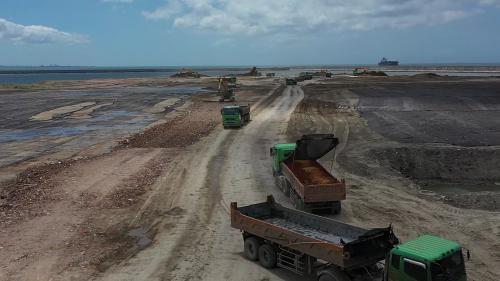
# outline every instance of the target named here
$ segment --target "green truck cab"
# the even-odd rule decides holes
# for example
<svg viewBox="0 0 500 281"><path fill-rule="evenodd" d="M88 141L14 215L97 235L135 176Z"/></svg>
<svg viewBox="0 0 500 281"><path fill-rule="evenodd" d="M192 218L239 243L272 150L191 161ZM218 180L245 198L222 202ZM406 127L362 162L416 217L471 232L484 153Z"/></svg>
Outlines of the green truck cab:
<svg viewBox="0 0 500 281"><path fill-rule="evenodd" d="M233 105L231 106L225 106L221 109L221 113L222 121L224 128L240 128L250 121L250 105Z"/></svg>
<svg viewBox="0 0 500 281"><path fill-rule="evenodd" d="M281 143L279 144L275 144L273 148L274 148L274 153L272 161L273 161L273 175L275 175L281 171L281 163L292 155L296 149L297 146L296 143Z"/></svg>
<svg viewBox="0 0 500 281"><path fill-rule="evenodd" d="M390 253L390 257L386 261L386 276L385 280L390 281L467 281L466 273L461 246L455 242L442 238L429 235L424 235L417 238L392 249Z"/></svg>

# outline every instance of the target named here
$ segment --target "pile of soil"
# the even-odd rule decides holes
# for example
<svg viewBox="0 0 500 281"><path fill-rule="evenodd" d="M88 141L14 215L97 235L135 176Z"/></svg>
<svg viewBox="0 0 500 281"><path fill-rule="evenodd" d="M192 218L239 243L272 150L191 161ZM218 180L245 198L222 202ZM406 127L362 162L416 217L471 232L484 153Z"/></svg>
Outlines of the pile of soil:
<svg viewBox="0 0 500 281"><path fill-rule="evenodd" d="M239 76L247 76L256 77L261 76L261 74L257 69L256 67L253 67L249 72L244 74L240 74Z"/></svg>
<svg viewBox="0 0 500 281"><path fill-rule="evenodd" d="M61 194L57 194L53 187L58 183L54 179L53 175L57 174L61 170L74 164L74 160L59 161L42 165L37 167L30 168L20 174L15 181L0 185L0 225L6 226L19 221L39 216L43 216L47 212L46 203L50 201L60 200Z"/></svg>
<svg viewBox="0 0 500 281"><path fill-rule="evenodd" d="M368 71L359 75L360 76L371 76L384 77L388 76L385 72L381 71Z"/></svg>
<svg viewBox="0 0 500 281"><path fill-rule="evenodd" d="M220 116L219 107L215 107L211 104L200 102L195 102L190 110L175 118L164 123L148 129L121 142L122 147L149 148L183 147L194 143L203 137L208 135L220 122Z"/></svg>
<svg viewBox="0 0 500 281"><path fill-rule="evenodd" d="M202 74L198 72L191 70L182 70L182 71L171 76L171 77L176 78L195 78L208 77L208 75Z"/></svg>
<svg viewBox="0 0 500 281"><path fill-rule="evenodd" d="M419 74L414 75L411 77L420 78L430 79L435 78L441 78L442 76L435 73L421 73Z"/></svg>

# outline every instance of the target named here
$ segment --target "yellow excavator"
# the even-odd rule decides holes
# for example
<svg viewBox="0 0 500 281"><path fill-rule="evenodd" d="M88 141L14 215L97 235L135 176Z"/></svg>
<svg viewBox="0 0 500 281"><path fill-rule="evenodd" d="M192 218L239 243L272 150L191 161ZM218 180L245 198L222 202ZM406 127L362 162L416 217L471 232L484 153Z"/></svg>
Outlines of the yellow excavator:
<svg viewBox="0 0 500 281"><path fill-rule="evenodd" d="M234 103L235 99L236 77L219 77L218 90L219 102L224 102L225 100L229 100L229 101Z"/></svg>

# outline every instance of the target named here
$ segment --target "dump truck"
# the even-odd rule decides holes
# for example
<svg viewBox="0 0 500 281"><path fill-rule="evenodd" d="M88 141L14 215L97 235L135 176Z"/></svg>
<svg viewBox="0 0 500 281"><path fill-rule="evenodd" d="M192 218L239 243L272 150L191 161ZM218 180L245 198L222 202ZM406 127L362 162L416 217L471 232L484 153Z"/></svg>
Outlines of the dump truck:
<svg viewBox="0 0 500 281"><path fill-rule="evenodd" d="M291 78L287 78L285 82L285 85L290 86L297 85L297 81L296 80Z"/></svg>
<svg viewBox="0 0 500 281"><path fill-rule="evenodd" d="M222 123L224 128L236 128L234 127L240 128L250 121L250 105L234 105L230 106L224 106L221 110Z"/></svg>
<svg viewBox="0 0 500 281"><path fill-rule="evenodd" d="M301 72L299 75L299 77L303 77L305 81L306 80L310 80L313 79L313 73L309 72Z"/></svg>
<svg viewBox="0 0 500 281"><path fill-rule="evenodd" d="M344 179L338 180L320 164L317 160L325 155L338 145L338 139L332 134L313 134L311 135L305 135L295 143L279 143L270 148L270 154L273 160L272 169L276 184L291 200L297 209L308 211L319 211L324 210L329 211L334 214L340 213L341 209L341 201L346 199L346 185Z"/></svg>
<svg viewBox="0 0 500 281"><path fill-rule="evenodd" d="M284 207L276 202L271 195L265 202L239 208L236 202L231 203L230 217L232 227L242 232L245 257L252 261L257 261L264 267L269 269L277 267L283 268L303 276L312 276L321 281L466 281L466 274L461 246L454 242L436 236L425 235L401 245L391 226L383 228L365 229L331 219ZM466 257L470 257L468 250Z"/></svg>
<svg viewBox="0 0 500 281"><path fill-rule="evenodd" d="M353 75L355 76L367 74L370 71L366 68L355 68L353 71Z"/></svg>

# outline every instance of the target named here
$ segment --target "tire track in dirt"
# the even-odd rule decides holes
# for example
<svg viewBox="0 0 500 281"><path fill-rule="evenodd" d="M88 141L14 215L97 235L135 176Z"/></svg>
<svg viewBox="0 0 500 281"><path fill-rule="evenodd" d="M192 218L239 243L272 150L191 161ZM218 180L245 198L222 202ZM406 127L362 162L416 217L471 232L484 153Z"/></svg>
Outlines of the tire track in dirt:
<svg viewBox="0 0 500 281"><path fill-rule="evenodd" d="M213 241L216 237L214 215L219 211L228 216L228 207L223 198L221 189L226 161L232 157L229 154L229 148L234 144L235 140L246 128L242 130L226 130L227 134L224 137L217 145L215 155L212 156L208 163L207 173L204 184L204 193L201 197L206 201L201 202L202 206L195 216L187 223L190 227L185 230L181 236L183 238L176 245L173 252L182 253L183 260L179 262L179 256L173 256L167 260L168 267L161 275L161 280L190 280L198 278L202 275L205 267L207 266L206 261L211 259L210 255L213 251L215 245L206 241ZM281 86L276 88L265 98L255 105L252 111L252 116L253 122L246 126L250 126L262 119L260 114L281 95Z"/></svg>
<svg viewBox="0 0 500 281"><path fill-rule="evenodd" d="M379 227L393 223L397 235L404 241L414 238L421 234L433 234L457 241L466 247L472 250L472 260L466 263L469 279L477 281L497 281L500 274L496 265L500 260L499 252L500 248L500 218L497 213L493 212L455 208L439 201L427 200L419 196L417 190L412 182L398 174L385 168L372 159L366 158L365 151L379 145L390 144L390 142L371 132L366 123L358 114L348 114L335 110L328 114L321 115L313 100L308 107L300 104L301 112L295 112L293 118L301 119L306 114L311 114L319 127L325 129L329 128L333 124L335 132L344 144L344 150L340 146L336 153L337 162L335 170L342 173L346 178L348 189L347 201L343 203L343 212L337 219L363 227ZM346 98L341 93L328 96L330 101L344 102ZM350 168L346 169L346 165L350 167L365 166L367 170L361 173L355 172ZM310 91L303 102L308 103L307 99L315 99L319 94ZM299 126L290 131L294 134L301 129L310 130L310 127L300 126L301 122L296 122ZM346 135L347 131L351 137Z"/></svg>

